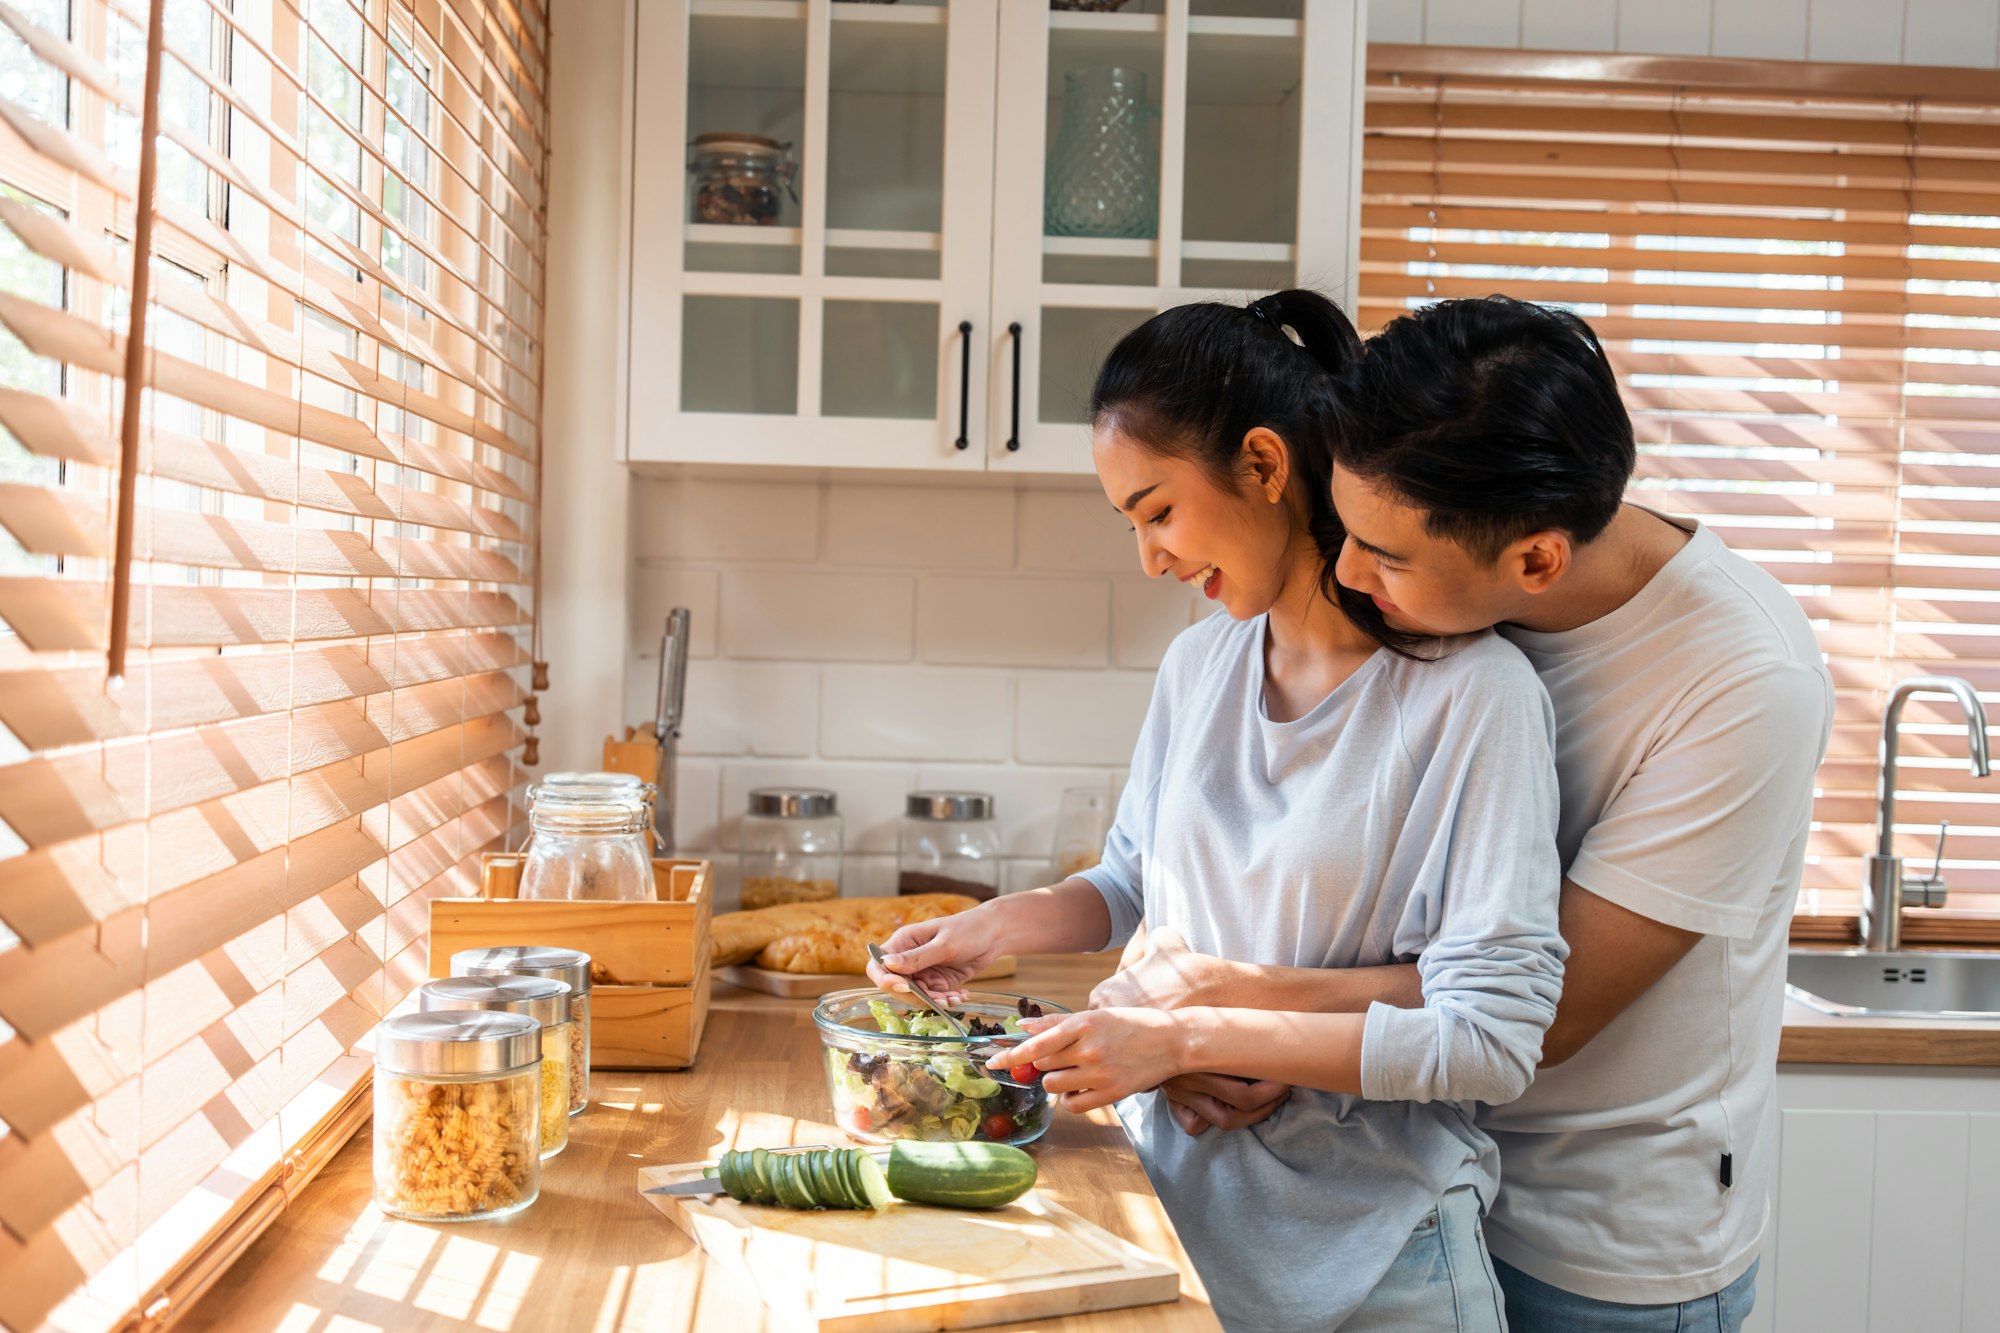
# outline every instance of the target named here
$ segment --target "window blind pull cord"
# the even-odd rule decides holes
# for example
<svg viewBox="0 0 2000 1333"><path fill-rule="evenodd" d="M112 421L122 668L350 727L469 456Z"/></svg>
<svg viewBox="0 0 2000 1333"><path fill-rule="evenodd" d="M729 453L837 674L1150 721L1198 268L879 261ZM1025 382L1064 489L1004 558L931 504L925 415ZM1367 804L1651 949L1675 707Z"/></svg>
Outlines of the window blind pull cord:
<svg viewBox="0 0 2000 1333"><path fill-rule="evenodd" d="M156 180L164 0L149 0L138 188L134 211L133 272L124 367L124 396L122 405L119 476L107 659L106 689L123 688L131 612L131 571L141 415L146 369L146 315L150 294L150 265Z"/></svg>

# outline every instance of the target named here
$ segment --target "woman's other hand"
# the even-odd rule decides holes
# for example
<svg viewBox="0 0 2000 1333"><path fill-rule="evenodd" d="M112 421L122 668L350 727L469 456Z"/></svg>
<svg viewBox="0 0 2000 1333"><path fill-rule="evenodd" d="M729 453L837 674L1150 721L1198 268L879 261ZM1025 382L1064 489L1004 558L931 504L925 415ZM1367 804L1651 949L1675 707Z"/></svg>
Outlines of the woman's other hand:
<svg viewBox="0 0 2000 1333"><path fill-rule="evenodd" d="M1163 1083L1160 1090L1166 1096L1174 1121L1193 1138L1211 1128L1230 1130L1245 1128L1269 1118L1290 1097L1290 1085L1270 1080L1246 1080L1229 1075L1194 1073L1180 1075Z"/></svg>
<svg viewBox="0 0 2000 1333"><path fill-rule="evenodd" d="M883 944L884 958L880 963L871 960L866 971L871 981L886 990L907 994L912 979L941 1004L957 1003L964 998L966 982L991 966L1004 950L993 914L977 907L965 912L902 926Z"/></svg>
<svg viewBox="0 0 2000 1333"><path fill-rule="evenodd" d="M1031 1062L1040 1071L1042 1087L1071 1112L1087 1112L1156 1086L1182 1072L1185 1043L1179 1022L1171 1014L1147 1008L1111 1008L1023 1021L1022 1028L1032 1034L1027 1040L1003 1050L988 1063L997 1070Z"/></svg>

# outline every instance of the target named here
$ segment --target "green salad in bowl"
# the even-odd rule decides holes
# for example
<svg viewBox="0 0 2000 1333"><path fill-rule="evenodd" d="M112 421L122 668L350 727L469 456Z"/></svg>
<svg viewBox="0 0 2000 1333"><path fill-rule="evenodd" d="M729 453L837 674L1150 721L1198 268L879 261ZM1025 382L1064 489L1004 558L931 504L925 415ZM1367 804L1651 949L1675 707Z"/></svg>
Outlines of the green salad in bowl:
<svg viewBox="0 0 2000 1333"><path fill-rule="evenodd" d="M853 1138L874 1143L905 1139L941 1142L976 1140L1020 1145L1038 1138L1048 1127L1051 1106L1036 1071L1017 1067L1011 1081L994 1076L984 1063L999 1047L1024 1040L1021 1019L1069 1012L1060 1006L1010 994L973 991L951 1011L971 1033L962 1038L940 1017L899 997L871 988L824 995L813 1013L824 1044L827 1084L837 1123Z"/></svg>

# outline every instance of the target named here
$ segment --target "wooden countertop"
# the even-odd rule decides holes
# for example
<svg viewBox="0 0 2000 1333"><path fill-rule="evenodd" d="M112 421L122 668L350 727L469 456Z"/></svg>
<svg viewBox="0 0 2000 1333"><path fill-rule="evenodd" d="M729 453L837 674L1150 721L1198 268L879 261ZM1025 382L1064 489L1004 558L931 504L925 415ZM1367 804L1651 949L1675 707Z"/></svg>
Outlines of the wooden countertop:
<svg viewBox="0 0 2000 1333"><path fill-rule="evenodd" d="M1779 1054L1779 1064L1849 1064L2000 1068L2000 1021L1853 1018L1824 1014L1787 997Z"/></svg>
<svg viewBox="0 0 2000 1333"><path fill-rule="evenodd" d="M246 1333L332 1328L348 1333L422 1333L478 1329L501 1333L649 1333L661 1330L737 1333L777 1327L749 1287L707 1260L689 1239L636 1193L637 1167L708 1159L727 1146L834 1140L809 1001L775 999L717 983L697 1066L683 1073L595 1073L592 1107L574 1121L566 1152L547 1164L539 1202L516 1217L490 1223L422 1224L387 1218L371 1207L371 1135L358 1134L190 1312L179 1328ZM1126 1333L1218 1330L1198 1278L1122 1132L1108 1110L1083 1117L1063 1113L1034 1151L1047 1197L1182 1269L1180 1302L1007 1327ZM1115 962L1115 954L1025 958L1018 975L993 985L1078 1007Z"/></svg>
<svg viewBox="0 0 2000 1333"><path fill-rule="evenodd" d="M360 1133L189 1314L181 1327L251 1333L306 1327L408 1333L479 1328L500 1332L669 1330L733 1333L766 1327L766 1314L753 1292L715 1266L635 1192L637 1166L706 1159L736 1141L805 1142L833 1139L808 1002L763 996L718 983L699 1062L692 1071L672 1074L597 1073L591 1110L573 1123L570 1147L549 1165L538 1205L502 1222L431 1226L385 1218L370 1206L370 1139ZM1182 1268L1183 1296L1179 1304L1079 1317L1037 1327L1113 1332L1217 1329L1194 1271L1121 1132L1107 1110L1085 1118L1062 1114L1036 1151L1049 1197ZM2000 1023L1857 1019L1827 1016L1787 1000L1780 1062L2000 1067ZM1025 958L1017 976L997 985L1078 1007L1116 960L1108 954Z"/></svg>

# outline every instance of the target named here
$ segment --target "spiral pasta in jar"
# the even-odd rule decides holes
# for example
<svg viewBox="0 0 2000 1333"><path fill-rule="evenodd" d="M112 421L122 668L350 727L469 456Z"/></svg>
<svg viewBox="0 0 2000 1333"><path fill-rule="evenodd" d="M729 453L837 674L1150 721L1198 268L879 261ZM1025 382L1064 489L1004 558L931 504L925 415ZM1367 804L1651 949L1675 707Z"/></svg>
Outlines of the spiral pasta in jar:
<svg viewBox="0 0 2000 1333"><path fill-rule="evenodd" d="M530 976L563 982L570 987L571 1016L568 1114L580 1114L588 1104L591 1045L591 957L582 951L546 946L505 946L461 951L451 955L452 976L494 977L505 976Z"/></svg>
<svg viewBox="0 0 2000 1333"><path fill-rule="evenodd" d="M465 976L441 978L426 982L418 990L421 1011L477 1010L522 1013L534 1018L541 1026L540 1113L540 1154L545 1160L558 1154L568 1145L573 1031L571 988L564 982L542 977L508 975L492 977Z"/></svg>
<svg viewBox="0 0 2000 1333"><path fill-rule="evenodd" d="M535 1202L540 1185L540 1025L527 1014L443 1011L408 1014L384 1021L377 1029L374 1089L373 1158L375 1203L385 1214L422 1221L480 1220L510 1215Z"/></svg>

